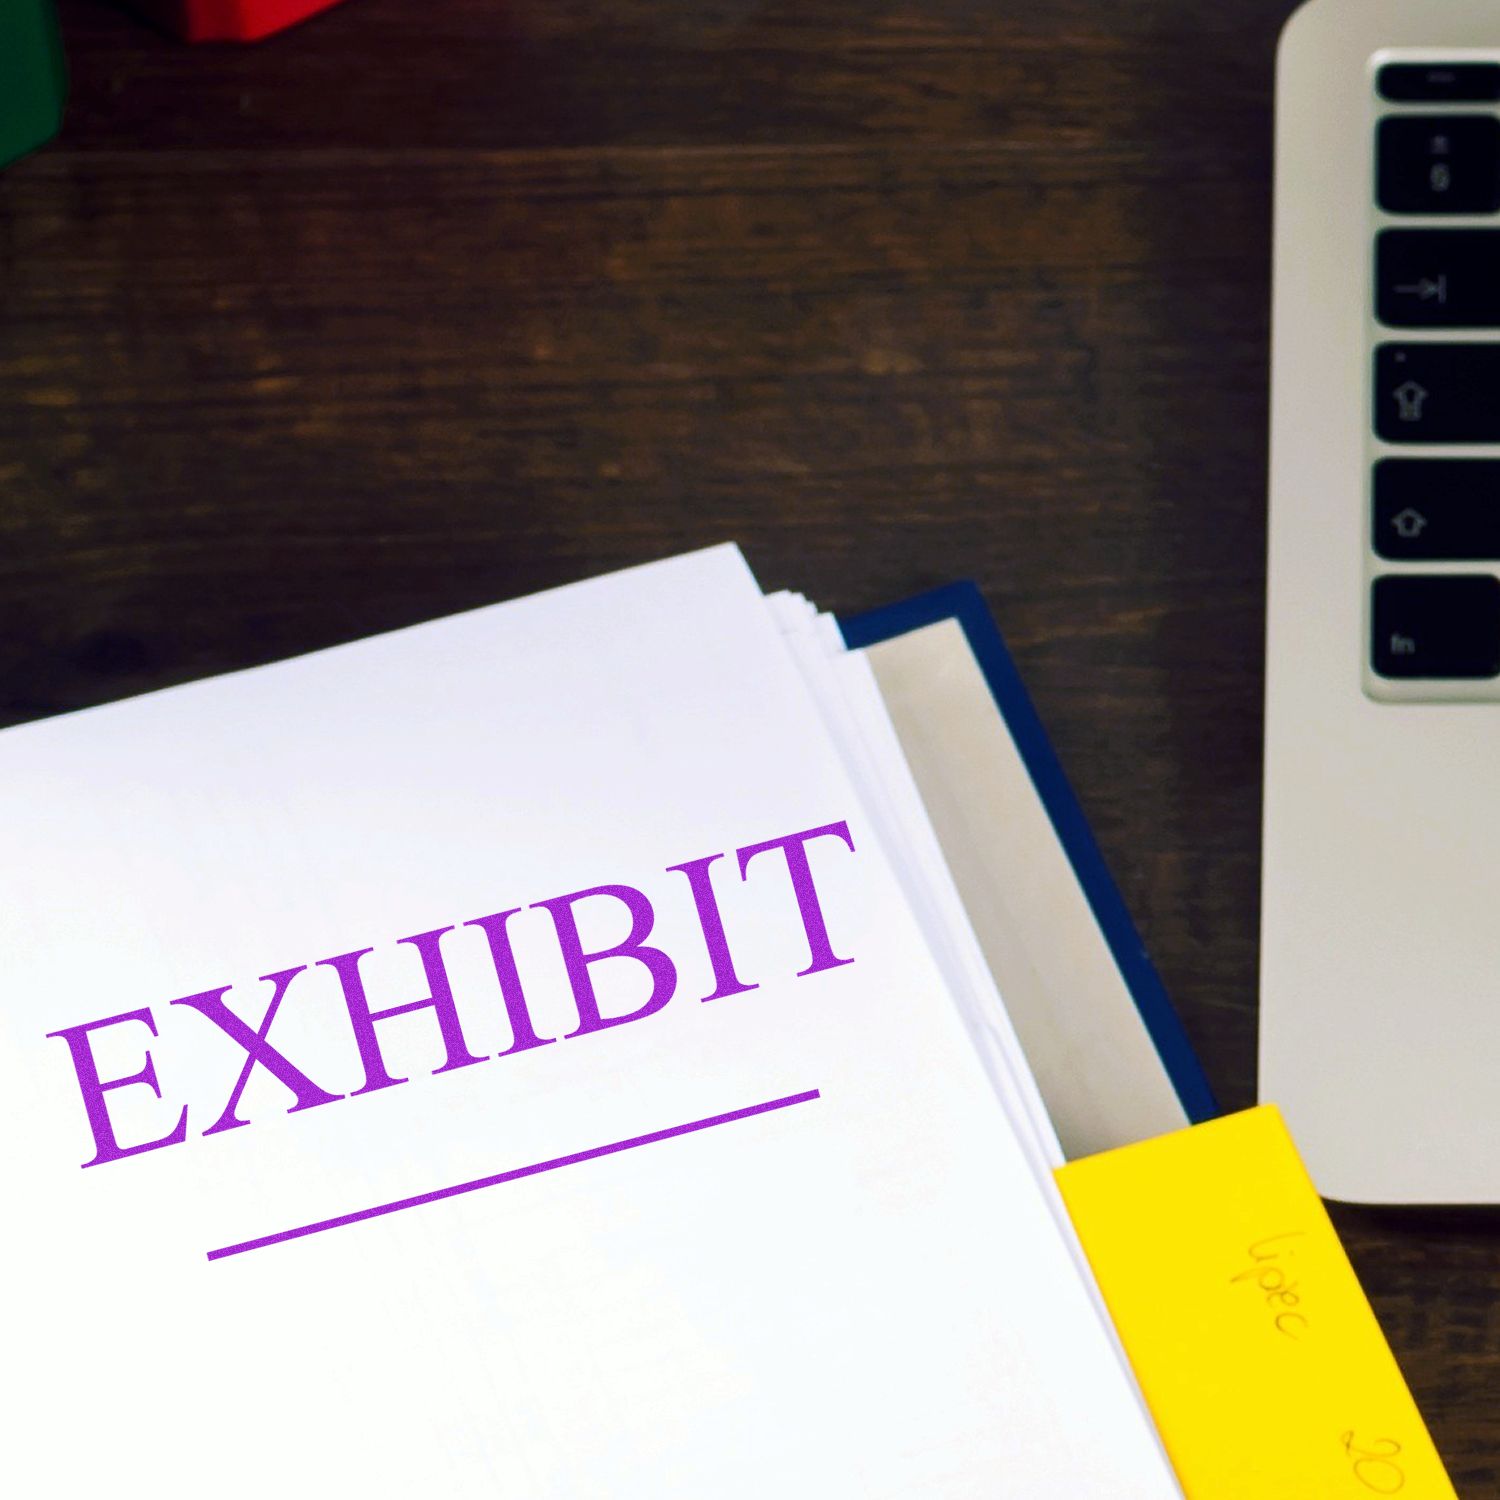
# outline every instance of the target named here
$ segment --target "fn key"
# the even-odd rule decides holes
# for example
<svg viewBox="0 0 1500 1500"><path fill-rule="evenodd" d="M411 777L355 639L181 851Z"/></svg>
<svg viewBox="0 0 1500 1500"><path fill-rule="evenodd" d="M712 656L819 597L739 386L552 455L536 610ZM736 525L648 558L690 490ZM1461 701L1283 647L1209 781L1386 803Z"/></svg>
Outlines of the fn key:
<svg viewBox="0 0 1500 1500"><path fill-rule="evenodd" d="M1372 663L1377 675L1395 679L1482 679L1500 675L1500 579L1486 575L1393 575L1377 578L1372 589Z"/></svg>

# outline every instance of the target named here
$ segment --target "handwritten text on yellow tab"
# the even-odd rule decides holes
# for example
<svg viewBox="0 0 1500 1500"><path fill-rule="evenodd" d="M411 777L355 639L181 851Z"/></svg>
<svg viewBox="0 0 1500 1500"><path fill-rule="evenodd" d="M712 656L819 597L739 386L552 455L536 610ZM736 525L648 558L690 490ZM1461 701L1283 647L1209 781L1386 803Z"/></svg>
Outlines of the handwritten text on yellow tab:
<svg viewBox="0 0 1500 1500"><path fill-rule="evenodd" d="M1269 1236L1250 1245L1246 1251L1250 1264L1231 1279L1235 1283L1249 1281L1263 1295L1276 1331L1286 1337L1301 1338L1312 1330L1307 1313L1302 1311L1303 1295L1298 1289L1300 1283L1291 1277L1288 1267L1296 1252L1296 1242L1305 1238L1305 1231L1296 1230Z"/></svg>
<svg viewBox="0 0 1500 1500"><path fill-rule="evenodd" d="M1408 1500L1455 1500L1451 1484L1330 1222L1274 1107L1261 1107L1151 1141L1070 1163L1057 1173L1061 1190L1188 1500L1304 1500L1399 1495Z"/></svg>

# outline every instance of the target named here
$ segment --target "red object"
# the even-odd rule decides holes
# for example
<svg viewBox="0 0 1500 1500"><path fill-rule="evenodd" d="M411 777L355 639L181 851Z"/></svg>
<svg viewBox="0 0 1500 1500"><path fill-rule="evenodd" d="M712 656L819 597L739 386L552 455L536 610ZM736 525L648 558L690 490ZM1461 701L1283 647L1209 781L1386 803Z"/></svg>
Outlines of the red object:
<svg viewBox="0 0 1500 1500"><path fill-rule="evenodd" d="M254 41L280 31L332 6L339 0L131 0L135 7L162 26L190 42L222 40Z"/></svg>

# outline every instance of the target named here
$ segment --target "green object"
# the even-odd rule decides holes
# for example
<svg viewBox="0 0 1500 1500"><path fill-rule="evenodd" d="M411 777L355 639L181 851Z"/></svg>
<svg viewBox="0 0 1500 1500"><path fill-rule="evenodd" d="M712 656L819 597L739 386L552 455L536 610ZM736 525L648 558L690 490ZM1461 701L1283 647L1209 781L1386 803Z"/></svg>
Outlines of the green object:
<svg viewBox="0 0 1500 1500"><path fill-rule="evenodd" d="M66 83L66 70L53 0L0 0L0 167L51 138L60 126Z"/></svg>

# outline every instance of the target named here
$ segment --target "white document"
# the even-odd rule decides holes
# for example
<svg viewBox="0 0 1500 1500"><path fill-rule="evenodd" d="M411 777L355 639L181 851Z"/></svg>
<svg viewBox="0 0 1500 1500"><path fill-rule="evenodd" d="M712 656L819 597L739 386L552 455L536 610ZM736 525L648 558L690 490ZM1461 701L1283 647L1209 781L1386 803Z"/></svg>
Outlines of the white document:
<svg viewBox="0 0 1500 1500"><path fill-rule="evenodd" d="M1045 1179L1064 1160L1060 1144L949 870L864 652L848 652L836 622L800 597L782 594L768 600L819 707L830 734L886 849L899 851L894 871L920 926L1004 1110L1028 1154L1034 1173ZM1056 1197L1053 1215L1071 1231L1065 1208Z"/></svg>
<svg viewBox="0 0 1500 1500"><path fill-rule="evenodd" d="M7 1493L135 1497L496 1496L578 1500L1176 1496L1177 1486L1053 1212L1053 1201L994 1089L808 690L738 552L725 547L302 658L0 733L1 1126L4 1131L6 1357L0 1369L0 1469Z"/></svg>

